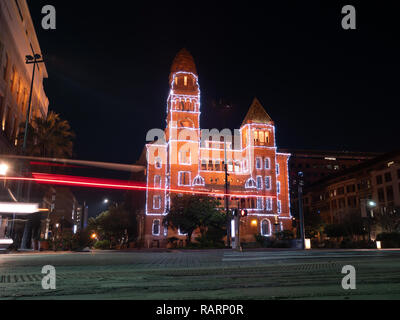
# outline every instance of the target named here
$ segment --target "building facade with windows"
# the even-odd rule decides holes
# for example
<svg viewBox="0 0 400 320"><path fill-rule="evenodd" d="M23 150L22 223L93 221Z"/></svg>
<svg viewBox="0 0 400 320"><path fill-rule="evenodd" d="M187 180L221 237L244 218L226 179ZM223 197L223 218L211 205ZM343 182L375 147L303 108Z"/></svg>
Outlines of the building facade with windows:
<svg viewBox="0 0 400 320"><path fill-rule="evenodd" d="M143 158L146 162L146 180L147 188L143 218L139 224L140 234L145 246L166 246L168 238L175 237L183 241L187 238L178 231L174 231L163 224L164 217L168 214L172 194L207 194L220 199L221 207L225 207L225 163L229 174L229 208L248 209L248 217L242 220L240 227L241 241L254 242L254 234L261 234L267 237L273 236L275 232L292 229L289 193L288 166L289 154L278 152L275 140L275 124L257 99L254 100L240 128L233 134L226 130L220 132L216 130L201 130L200 123L200 90L196 68L193 58L187 50L183 49L178 54L173 63L169 80L170 92L167 103L166 130L153 136L155 142L146 145Z"/></svg>
<svg viewBox="0 0 400 320"><path fill-rule="evenodd" d="M12 153L17 145L17 137L19 133L19 124L26 120L33 68L32 64L27 65L25 62L25 57L34 53L41 54L41 50L26 0L10 0L8 1L0 1L0 154L5 153ZM48 110L49 102L44 90L43 83L43 79L48 77L45 64L42 63L37 66L33 88L30 118L37 117L46 117Z"/></svg>
<svg viewBox="0 0 400 320"><path fill-rule="evenodd" d="M328 177L304 189L304 206L311 214L320 215L326 224L338 224L344 222L347 216L353 214L359 215L363 218L373 217L377 213L390 215L400 210L400 152L392 152L364 162L360 164ZM372 237L374 237L381 230L372 230ZM374 204L372 207L370 203Z"/></svg>

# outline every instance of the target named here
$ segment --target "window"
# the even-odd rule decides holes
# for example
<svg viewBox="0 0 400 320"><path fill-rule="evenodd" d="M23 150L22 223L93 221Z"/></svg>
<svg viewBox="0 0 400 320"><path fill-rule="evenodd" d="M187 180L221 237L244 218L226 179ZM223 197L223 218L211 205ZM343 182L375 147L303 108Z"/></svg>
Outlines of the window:
<svg viewBox="0 0 400 320"><path fill-rule="evenodd" d="M233 163L234 162L230 161L228 163L228 171L231 172L233 171Z"/></svg>
<svg viewBox="0 0 400 320"><path fill-rule="evenodd" d="M154 196L153 199L153 209L160 209L161 207L161 196L157 195L158 196Z"/></svg>
<svg viewBox="0 0 400 320"><path fill-rule="evenodd" d="M154 187L157 188L161 188L161 176L157 175L155 176L154 177Z"/></svg>
<svg viewBox="0 0 400 320"><path fill-rule="evenodd" d="M246 182L245 187L247 189L255 189L257 186L255 180L253 178L249 178Z"/></svg>
<svg viewBox="0 0 400 320"><path fill-rule="evenodd" d="M263 183L262 179L263 180L261 176L257 176L257 188L258 190L262 190L263 188Z"/></svg>
<svg viewBox="0 0 400 320"><path fill-rule="evenodd" d="M257 198L257 209L261 209L259 210L263 209L263 198Z"/></svg>
<svg viewBox="0 0 400 320"><path fill-rule="evenodd" d="M162 167L162 162L161 158L158 157L157 159L156 157L155 164L156 169L161 169Z"/></svg>
<svg viewBox="0 0 400 320"><path fill-rule="evenodd" d="M277 182L277 193L280 194L281 192L281 183L279 182Z"/></svg>
<svg viewBox="0 0 400 320"><path fill-rule="evenodd" d="M388 186L386 189L386 193L387 199L388 202L392 202L394 199L394 195L393 188L392 186Z"/></svg>
<svg viewBox="0 0 400 320"><path fill-rule="evenodd" d="M280 167L278 163L276 166L276 174L279 175L280 173Z"/></svg>
<svg viewBox="0 0 400 320"><path fill-rule="evenodd" d="M270 160L271 159L267 158L265 160L265 168L266 170L270 169Z"/></svg>
<svg viewBox="0 0 400 320"><path fill-rule="evenodd" d="M236 173L240 172L240 162L235 162L235 172L238 172Z"/></svg>
<svg viewBox="0 0 400 320"><path fill-rule="evenodd" d="M271 177L269 176L267 177L265 177L265 185L267 190L271 190Z"/></svg>
<svg viewBox="0 0 400 320"><path fill-rule="evenodd" d="M168 223L164 223L164 227L163 225L164 229L164 237L167 237L168 235Z"/></svg>
<svg viewBox="0 0 400 320"><path fill-rule="evenodd" d="M268 236L272 235L270 233L270 224L269 220L263 220L261 224L261 235L264 236Z"/></svg>
<svg viewBox="0 0 400 320"><path fill-rule="evenodd" d="M247 160L244 160L243 165L243 171L247 171Z"/></svg>
<svg viewBox="0 0 400 320"><path fill-rule="evenodd" d="M378 176L376 176L376 183L377 185L381 185L383 182L382 176L380 175Z"/></svg>
<svg viewBox="0 0 400 320"><path fill-rule="evenodd" d="M266 201L266 207L267 211L272 211L273 207L272 209L272 198L267 198Z"/></svg>
<svg viewBox="0 0 400 320"><path fill-rule="evenodd" d="M338 188L338 192L337 190L338 194L339 195L344 195L344 187L342 187Z"/></svg>
<svg viewBox="0 0 400 320"><path fill-rule="evenodd" d="M264 141L264 132L263 131L259 131L259 139L261 143L264 143L265 139Z"/></svg>
<svg viewBox="0 0 400 320"><path fill-rule="evenodd" d="M188 84L188 78L186 75L184 78L184 86L187 86Z"/></svg>
<svg viewBox="0 0 400 320"><path fill-rule="evenodd" d="M179 180L178 181L179 186L190 186L190 172L179 172L178 177Z"/></svg>
<svg viewBox="0 0 400 320"><path fill-rule="evenodd" d="M392 181L392 177L390 172L386 172L388 173L385 173L385 182L391 182Z"/></svg>
<svg viewBox="0 0 400 320"><path fill-rule="evenodd" d="M256 168L257 170L261 170L262 168L262 159L260 158L256 158Z"/></svg>
<svg viewBox="0 0 400 320"><path fill-rule="evenodd" d="M258 142L258 131L254 131L254 141L257 142Z"/></svg>
<svg viewBox="0 0 400 320"><path fill-rule="evenodd" d="M207 161L206 160L202 160L201 167L201 169L205 171L206 169L207 171Z"/></svg>
<svg viewBox="0 0 400 320"><path fill-rule="evenodd" d="M379 202L385 202L385 199L384 190L385 189L382 188L378 189L378 198Z"/></svg>
<svg viewBox="0 0 400 320"><path fill-rule="evenodd" d="M215 170L217 171L221 171L221 165L220 160L217 160L215 163Z"/></svg>
<svg viewBox="0 0 400 320"><path fill-rule="evenodd" d="M179 154L179 163L183 165L190 165L191 163L191 154L190 150L185 150L187 151L180 151Z"/></svg>
<svg viewBox="0 0 400 320"><path fill-rule="evenodd" d="M278 212L280 215L281 211L281 201L278 201L277 205L278 209Z"/></svg>
<svg viewBox="0 0 400 320"><path fill-rule="evenodd" d="M348 185L346 188L347 193L354 193L355 191L355 186L354 184L352 185Z"/></svg>
<svg viewBox="0 0 400 320"><path fill-rule="evenodd" d="M153 220L153 224L152 231L153 236L159 236L160 234L160 220Z"/></svg>

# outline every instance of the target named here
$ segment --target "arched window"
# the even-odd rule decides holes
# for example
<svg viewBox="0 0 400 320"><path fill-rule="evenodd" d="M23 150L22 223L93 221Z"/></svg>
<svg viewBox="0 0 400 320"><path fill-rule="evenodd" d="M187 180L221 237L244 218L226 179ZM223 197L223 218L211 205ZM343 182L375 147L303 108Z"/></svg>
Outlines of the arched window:
<svg viewBox="0 0 400 320"><path fill-rule="evenodd" d="M263 220L261 224L261 235L267 237L267 236L271 236L271 231L270 224L269 220Z"/></svg>
<svg viewBox="0 0 400 320"><path fill-rule="evenodd" d="M255 180L252 178L251 178L247 180L245 186L246 189L256 189L257 187Z"/></svg>
<svg viewBox="0 0 400 320"><path fill-rule="evenodd" d="M193 184L193 186L203 186L205 185L205 181L203 177L202 179L202 177L198 175L198 176L195 177Z"/></svg>

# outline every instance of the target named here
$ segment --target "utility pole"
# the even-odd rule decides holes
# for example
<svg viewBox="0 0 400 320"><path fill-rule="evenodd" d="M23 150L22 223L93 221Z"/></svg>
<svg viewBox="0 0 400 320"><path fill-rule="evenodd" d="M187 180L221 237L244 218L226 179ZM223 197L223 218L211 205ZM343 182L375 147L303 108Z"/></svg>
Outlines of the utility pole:
<svg viewBox="0 0 400 320"><path fill-rule="evenodd" d="M299 172L298 175L298 188L299 208L300 228L300 235L302 246L302 250L305 250L305 241L304 222L303 203L303 188L304 184L303 175L304 177L303 172Z"/></svg>
<svg viewBox="0 0 400 320"><path fill-rule="evenodd" d="M229 186L228 177L229 179L227 160L227 152L226 141L224 141L224 145L225 159L224 163L225 177L225 206L226 210L227 230L227 246L230 247L231 245L231 216L229 208L229 195L228 197L229 191Z"/></svg>

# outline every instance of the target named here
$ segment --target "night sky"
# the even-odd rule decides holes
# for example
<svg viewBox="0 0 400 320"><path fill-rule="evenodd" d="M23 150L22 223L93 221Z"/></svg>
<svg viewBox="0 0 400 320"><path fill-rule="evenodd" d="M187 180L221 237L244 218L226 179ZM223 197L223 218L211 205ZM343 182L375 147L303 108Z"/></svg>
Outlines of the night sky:
<svg viewBox="0 0 400 320"><path fill-rule="evenodd" d="M87 160L134 163L142 151L148 129L165 127L166 105L169 72L174 57L181 48L186 47L194 56L198 71L202 95L201 128L239 128L254 97L257 96L276 124L278 146L284 148L328 149L359 151L390 151L398 148L398 132L399 118L396 113L400 104L399 75L399 27L398 10L387 1L356 2L326 1L282 1L272 5L271 1L247 2L228 2L216 1L212 4L201 1L172 2L124 1L80 1L30 0L29 4L43 53L46 59L49 79L45 81L45 89L50 101L50 108L69 121L77 136L75 143L75 158ZM41 30L41 7L47 4L53 4L57 10L57 30ZM341 26L341 8L348 3L357 8L357 30L344 31Z"/></svg>

